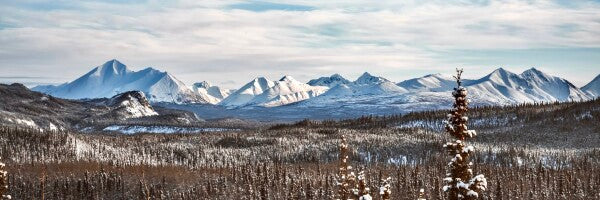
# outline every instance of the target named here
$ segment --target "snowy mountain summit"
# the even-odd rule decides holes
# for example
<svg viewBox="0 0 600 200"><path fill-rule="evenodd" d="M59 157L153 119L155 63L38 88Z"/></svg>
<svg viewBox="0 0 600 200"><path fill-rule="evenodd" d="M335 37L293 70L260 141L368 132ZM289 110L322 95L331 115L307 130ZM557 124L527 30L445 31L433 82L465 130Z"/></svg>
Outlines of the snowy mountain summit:
<svg viewBox="0 0 600 200"><path fill-rule="evenodd" d="M410 91L429 91L433 92L448 91L452 90L455 87L456 83L455 79L451 75L441 74L432 74L417 78L406 80L399 83L397 85L406 89ZM464 84L469 85L472 80L465 79L463 82Z"/></svg>
<svg viewBox="0 0 600 200"><path fill-rule="evenodd" d="M355 84L363 85L366 84L377 84L385 82L390 82L390 81L382 77L380 77L374 76L367 72L364 72L358 79L353 82Z"/></svg>
<svg viewBox="0 0 600 200"><path fill-rule="evenodd" d="M326 86L331 88L332 87L342 84L347 84L351 82L338 74L334 74L329 77L321 77L317 79L313 79L306 83L312 86Z"/></svg>
<svg viewBox="0 0 600 200"><path fill-rule="evenodd" d="M582 89L584 91L590 95L596 98L600 97L600 75L598 75L589 83L585 85Z"/></svg>
<svg viewBox="0 0 600 200"><path fill-rule="evenodd" d="M237 90L221 101L219 104L230 108L242 106L247 104L254 98L275 85L275 82L269 80L269 79L263 77L259 77L254 79Z"/></svg>
<svg viewBox="0 0 600 200"><path fill-rule="evenodd" d="M125 91L132 91L134 90L143 92L151 102L197 103L207 103L209 101L193 91L172 75L166 72L162 72L152 68L148 68L138 71L131 71L125 65L118 61L113 59L93 69L89 72L77 79L71 82L56 86L49 85L43 86L37 86L31 89L37 91L61 98L74 99L97 98L108 98Z"/></svg>
<svg viewBox="0 0 600 200"><path fill-rule="evenodd" d="M194 83L192 87L192 90L198 94L204 99L208 101L208 103L215 104L219 103L221 101L228 96L231 92L228 90L223 89L217 86L214 86L210 84L210 83L206 81L201 81L203 82Z"/></svg>
<svg viewBox="0 0 600 200"><path fill-rule="evenodd" d="M292 77L286 75L278 81L274 83L274 85L266 90L261 94L256 96L247 104L268 107L278 106L292 103L312 98L317 96L327 91L328 87L322 86L312 86L308 84L303 83L296 80Z"/></svg>

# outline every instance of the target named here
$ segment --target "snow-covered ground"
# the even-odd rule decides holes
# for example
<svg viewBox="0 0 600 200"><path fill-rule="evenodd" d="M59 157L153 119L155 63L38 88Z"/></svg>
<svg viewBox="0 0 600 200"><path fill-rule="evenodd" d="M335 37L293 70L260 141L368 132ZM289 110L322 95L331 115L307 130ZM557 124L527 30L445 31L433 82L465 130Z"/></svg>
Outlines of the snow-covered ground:
<svg viewBox="0 0 600 200"><path fill-rule="evenodd" d="M113 125L107 127L102 130L105 131L110 131L119 132L125 134L148 133L160 133L164 134L181 133L190 133L211 132L234 131L239 129L215 128L209 128L187 127L165 126L137 126Z"/></svg>

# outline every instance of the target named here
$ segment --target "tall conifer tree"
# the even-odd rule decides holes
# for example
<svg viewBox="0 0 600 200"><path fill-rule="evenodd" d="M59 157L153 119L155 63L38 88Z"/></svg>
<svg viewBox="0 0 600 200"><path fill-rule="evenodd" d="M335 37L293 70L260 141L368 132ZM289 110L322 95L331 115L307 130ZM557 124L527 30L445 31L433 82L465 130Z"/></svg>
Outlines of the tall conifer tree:
<svg viewBox="0 0 600 200"><path fill-rule="evenodd" d="M467 128L468 117L466 115L468 108L467 90L462 85L461 77L463 70L457 69L457 75L453 77L456 79L457 86L452 93L455 101L453 107L447 116L448 118L445 128L448 133L456 139L456 141L446 143L444 146L449 154L452 158L448 165L447 173L444 179L445 185L443 189L447 194L448 199L453 200L460 200L464 199L469 200L479 198L479 193L486 190L487 186L486 178L482 175L473 176L473 172L471 168L473 164L469 160L470 154L474 151L474 147L465 145L465 139L476 137L476 132Z"/></svg>

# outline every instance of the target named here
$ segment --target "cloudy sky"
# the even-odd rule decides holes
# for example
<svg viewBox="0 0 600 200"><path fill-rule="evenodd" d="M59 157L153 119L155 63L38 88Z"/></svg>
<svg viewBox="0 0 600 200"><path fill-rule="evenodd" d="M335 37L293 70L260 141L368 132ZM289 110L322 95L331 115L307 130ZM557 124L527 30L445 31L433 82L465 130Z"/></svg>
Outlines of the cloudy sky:
<svg viewBox="0 0 600 200"><path fill-rule="evenodd" d="M33 85L40 83L59 83L72 80L114 57L135 71L150 66L171 73L188 84L204 80L230 88L235 88L258 76L276 79L287 74L304 81L320 76L338 73L353 80L365 71L397 81L433 73L449 73L456 67L465 68L467 77L478 78L499 67L518 73L528 68L535 67L550 74L566 78L581 87L600 73L600 1L551 0L501 1L486 0L376 1L307 1L202 1L192 0L170 1L136 0L80 1L4 0L0 6L0 82L18 81Z"/></svg>

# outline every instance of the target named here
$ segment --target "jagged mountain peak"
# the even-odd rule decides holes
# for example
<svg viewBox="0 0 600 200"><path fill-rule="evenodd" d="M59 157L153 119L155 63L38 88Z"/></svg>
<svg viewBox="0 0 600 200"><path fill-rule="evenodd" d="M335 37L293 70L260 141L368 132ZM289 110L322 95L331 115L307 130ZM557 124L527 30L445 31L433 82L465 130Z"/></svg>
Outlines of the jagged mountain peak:
<svg viewBox="0 0 600 200"><path fill-rule="evenodd" d="M250 82L249 83L259 84L264 83L273 82L265 77L257 77L255 78Z"/></svg>
<svg viewBox="0 0 600 200"><path fill-rule="evenodd" d="M279 81L286 82L295 82L298 80L295 80L292 76L286 75L282 77Z"/></svg>
<svg viewBox="0 0 600 200"><path fill-rule="evenodd" d="M122 117L127 118L133 118L158 115L154 110L146 97L143 92L139 91L129 91L116 95L107 100L107 105L114 108L114 112Z"/></svg>
<svg viewBox="0 0 600 200"><path fill-rule="evenodd" d="M439 73L435 74L430 74L419 78L415 78L403 81L397 84L397 85L410 91L432 91L436 92L441 91L450 91L455 85L455 79L450 75L442 74ZM466 79L462 81L467 84L472 80L466 80Z"/></svg>
<svg viewBox="0 0 600 200"><path fill-rule="evenodd" d="M361 79L372 78L376 78L376 77L372 75L368 72L364 72L359 78L356 79L360 79L363 78Z"/></svg>
<svg viewBox="0 0 600 200"><path fill-rule="evenodd" d="M351 82L342 76L341 75L336 73L328 77L322 77L315 79L310 80L307 84L311 85L312 86L326 86L332 88L338 85L343 84L347 84Z"/></svg>
<svg viewBox="0 0 600 200"><path fill-rule="evenodd" d="M543 72L535 68L531 68L529 69L524 71L521 75L528 78L536 78L541 79L547 81L554 78L554 77Z"/></svg>
<svg viewBox="0 0 600 200"><path fill-rule="evenodd" d="M510 71L505 69L506 68L500 67L498 68L496 68L493 72L492 70L492 74L497 73L505 74L508 73L513 73L511 72Z"/></svg>
<svg viewBox="0 0 600 200"><path fill-rule="evenodd" d="M512 72L509 71L503 68L498 68L486 76L474 82L477 83L486 82L488 81L493 83L496 84L502 85L506 85L510 87L516 86L521 84L522 80L521 76Z"/></svg>
<svg viewBox="0 0 600 200"><path fill-rule="evenodd" d="M594 78L594 79L584 86L583 85L582 90L596 98L600 97L600 74Z"/></svg>
<svg viewBox="0 0 600 200"><path fill-rule="evenodd" d="M121 93L114 96L109 99L107 103L108 106L113 106L121 104L124 101L130 100L134 100L138 101L144 105L149 106L150 106L150 104L146 97L144 93L140 91L127 91L122 93Z"/></svg>
<svg viewBox="0 0 600 200"><path fill-rule="evenodd" d="M545 74L545 73L534 67L532 67L524 71L524 73L527 72L541 74Z"/></svg>
<svg viewBox="0 0 600 200"><path fill-rule="evenodd" d="M92 70L93 75L104 77L116 75L119 76L125 75L126 73L131 72L124 64L115 59L112 59L99 66Z"/></svg>
<svg viewBox="0 0 600 200"><path fill-rule="evenodd" d="M268 79L264 77L257 77L240 88L228 96L217 104L229 107L237 107L245 105L249 102L254 98L275 85L275 82Z"/></svg>
<svg viewBox="0 0 600 200"><path fill-rule="evenodd" d="M195 92L212 104L216 104L218 103L228 96L231 92L231 91L223 89L217 86L214 86L210 83L206 81L201 81L203 82L198 82L193 84L192 88L194 92Z"/></svg>
<svg viewBox="0 0 600 200"><path fill-rule="evenodd" d="M505 69L501 67L499 68L498 68L491 72L488 76L506 76L517 75L517 74Z"/></svg>
<svg viewBox="0 0 600 200"><path fill-rule="evenodd" d="M385 79L386 78L374 76L367 72L364 72L358 79L353 82L356 84L371 84L376 83L389 82L389 80Z"/></svg>
<svg viewBox="0 0 600 200"><path fill-rule="evenodd" d="M329 77L334 78L344 78L344 77L337 73L334 74Z"/></svg>
<svg viewBox="0 0 600 200"><path fill-rule="evenodd" d="M258 95L248 102L248 105L256 105L268 107L277 106L288 104L312 98L317 96L325 92L329 87L317 86L313 86L297 81L292 76L286 75L272 86L263 92L262 94Z"/></svg>
<svg viewBox="0 0 600 200"><path fill-rule="evenodd" d="M209 82L205 81L201 81L203 82L198 82L193 84L194 88L202 88L207 89L211 87L212 86Z"/></svg>

